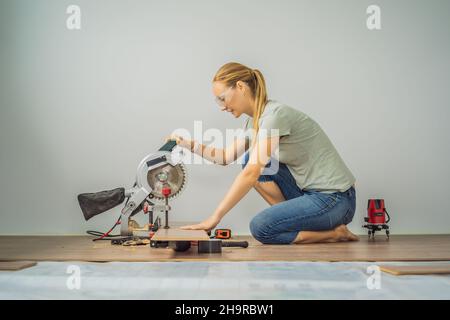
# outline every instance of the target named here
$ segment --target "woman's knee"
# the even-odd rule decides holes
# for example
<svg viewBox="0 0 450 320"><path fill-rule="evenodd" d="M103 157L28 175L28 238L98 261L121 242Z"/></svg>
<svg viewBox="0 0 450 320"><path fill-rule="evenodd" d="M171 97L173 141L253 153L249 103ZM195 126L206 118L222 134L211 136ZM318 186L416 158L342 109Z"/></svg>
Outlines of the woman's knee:
<svg viewBox="0 0 450 320"><path fill-rule="evenodd" d="M253 237L260 242L264 243L263 240L266 239L267 231L268 224L266 220L262 217L262 213L260 213L253 217L253 218L250 222L250 231Z"/></svg>
<svg viewBox="0 0 450 320"><path fill-rule="evenodd" d="M277 234L273 234L273 233L270 227L271 226L271 222L265 214L264 215L265 211L262 211L262 212L258 214L250 221L250 225L249 225L252 236L257 240L262 243L265 244L271 243L271 239Z"/></svg>
<svg viewBox="0 0 450 320"><path fill-rule="evenodd" d="M276 231L271 227L271 223L266 220L260 213L252 219L250 223L250 230L252 235L255 239L263 244L274 244L278 245L283 244L291 244L297 235L298 232L292 232L294 231L286 232L282 232Z"/></svg>

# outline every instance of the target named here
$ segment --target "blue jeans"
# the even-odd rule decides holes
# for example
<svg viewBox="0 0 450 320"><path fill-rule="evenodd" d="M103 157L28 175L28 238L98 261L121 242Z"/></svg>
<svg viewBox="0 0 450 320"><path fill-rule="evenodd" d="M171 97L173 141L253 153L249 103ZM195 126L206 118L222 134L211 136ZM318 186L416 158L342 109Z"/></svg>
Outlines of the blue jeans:
<svg viewBox="0 0 450 320"><path fill-rule="evenodd" d="M342 224L349 224L352 220L355 213L356 201L356 192L353 186L344 192L326 193L313 190L303 190L297 186L295 179L290 172L287 166L283 163L279 162L279 166L278 171L274 174L268 175L262 174L257 180L261 182L273 181L277 184L286 200L282 202L265 209L256 215L250 222L250 231L255 238L262 243L267 244L289 244L293 242L300 231L321 231L330 230ZM244 156L244 161L243 168L248 163L248 151ZM270 166L271 162L269 162L266 167ZM271 161L278 161L272 158Z"/></svg>

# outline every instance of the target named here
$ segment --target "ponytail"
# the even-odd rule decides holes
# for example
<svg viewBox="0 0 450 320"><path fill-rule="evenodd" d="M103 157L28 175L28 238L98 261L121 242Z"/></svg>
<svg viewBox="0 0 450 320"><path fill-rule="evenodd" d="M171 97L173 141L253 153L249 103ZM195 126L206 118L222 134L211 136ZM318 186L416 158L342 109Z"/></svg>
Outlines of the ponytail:
<svg viewBox="0 0 450 320"><path fill-rule="evenodd" d="M256 136L259 130L259 121L261 116L264 111L267 101L267 92L266 87L265 80L262 74L259 70L255 69L256 70L252 70L255 80L255 91L254 96L255 102L253 119L254 137L252 144L253 145L256 140Z"/></svg>

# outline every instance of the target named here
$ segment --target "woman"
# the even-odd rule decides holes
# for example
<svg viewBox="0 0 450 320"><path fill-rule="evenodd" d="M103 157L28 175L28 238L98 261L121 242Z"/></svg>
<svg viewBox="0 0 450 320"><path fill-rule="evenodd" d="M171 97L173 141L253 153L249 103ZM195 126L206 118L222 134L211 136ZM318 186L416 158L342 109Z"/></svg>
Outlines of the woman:
<svg viewBox="0 0 450 320"><path fill-rule="evenodd" d="M173 135L168 138L176 140L177 144L209 160L222 165L227 165L245 153L243 168L222 201L211 216L199 224L181 227L185 229L197 229L212 230L228 212L254 187L257 191L270 206L259 213L251 220L250 229L253 236L259 241L265 244L297 244L323 242L354 241L359 239L345 227L354 217L356 196L354 185L355 179L320 126L312 119L300 111L273 100L268 100L264 77L259 70L255 70L238 63L228 63L221 67L215 75L212 83L214 95L222 110L232 113L236 119L245 114L253 120L247 121L246 128L254 132L251 138L236 139L233 144L225 149L220 149L198 144L196 141ZM273 156L274 150L279 150L278 159ZM275 163L278 170L269 172Z"/></svg>

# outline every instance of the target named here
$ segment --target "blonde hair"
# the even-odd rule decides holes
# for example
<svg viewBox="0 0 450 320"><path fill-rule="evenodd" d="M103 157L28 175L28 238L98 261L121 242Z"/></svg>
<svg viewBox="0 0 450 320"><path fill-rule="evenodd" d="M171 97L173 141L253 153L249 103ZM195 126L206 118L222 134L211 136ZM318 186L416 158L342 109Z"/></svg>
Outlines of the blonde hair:
<svg viewBox="0 0 450 320"><path fill-rule="evenodd" d="M225 83L228 87L234 87L238 81L245 82L249 87L251 91L252 97L254 99L255 103L253 107L253 122L254 136L256 135L259 129L259 119L265 108L268 98L265 80L262 74L259 70L250 68L239 63L233 62L224 65L217 71L213 79L213 82L217 81ZM252 144L257 140L253 139Z"/></svg>

